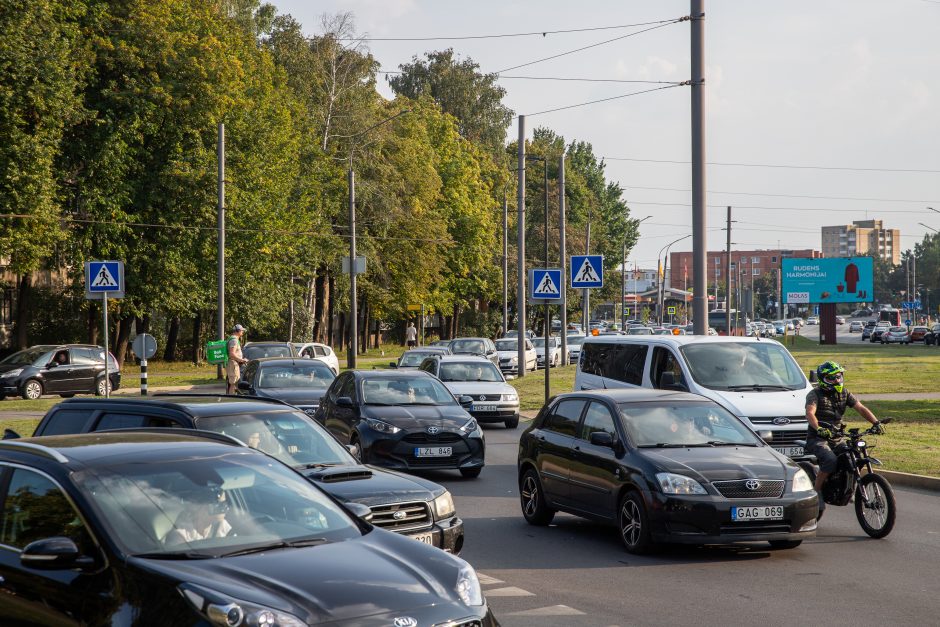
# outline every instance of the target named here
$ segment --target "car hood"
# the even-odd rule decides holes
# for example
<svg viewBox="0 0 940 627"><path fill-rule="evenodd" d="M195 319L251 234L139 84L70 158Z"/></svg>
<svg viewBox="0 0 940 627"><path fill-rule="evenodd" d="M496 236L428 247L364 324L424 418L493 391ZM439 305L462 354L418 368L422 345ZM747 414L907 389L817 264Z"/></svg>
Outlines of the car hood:
<svg viewBox="0 0 940 627"><path fill-rule="evenodd" d="M708 394L738 416L750 418L771 418L784 416L792 418L805 416L805 400L810 388L789 391L735 391L713 390Z"/></svg>
<svg viewBox="0 0 940 627"><path fill-rule="evenodd" d="M434 425L454 429L461 427L470 419L470 415L458 405L446 406L424 405L383 406L369 405L364 405L362 411L363 417L374 418L385 421L406 430L421 430L428 426Z"/></svg>
<svg viewBox="0 0 940 627"><path fill-rule="evenodd" d="M318 406L327 389L293 388L264 388L255 390L258 397L270 398L280 400L295 406L308 405L317 405Z"/></svg>
<svg viewBox="0 0 940 627"><path fill-rule="evenodd" d="M515 389L503 382L445 382L445 386L455 395L468 395L473 396L482 394L493 395L515 393Z"/></svg>
<svg viewBox="0 0 940 627"><path fill-rule="evenodd" d="M29 364L0 364L0 374L6 373L16 369L22 369L33 368L33 366Z"/></svg>
<svg viewBox="0 0 940 627"><path fill-rule="evenodd" d="M700 447L665 449L641 449L644 457L664 471L689 476L699 481L707 482L750 478L765 479L786 479L786 465L767 447L762 446L754 447L743 446L739 447L724 446L724 447Z"/></svg>
<svg viewBox="0 0 940 627"><path fill-rule="evenodd" d="M506 358L517 357L519 353L515 350L510 351L497 351L497 354L500 359ZM528 349L526 353L530 352Z"/></svg>
<svg viewBox="0 0 940 627"><path fill-rule="evenodd" d="M245 601L258 603L294 614L306 624L354 621L358 624L392 624L385 622L355 620L392 612L402 612L439 604L449 605L458 601L454 591L460 562L434 548L380 529L373 529L364 536L350 540L305 548L276 549L266 552L228 558L193 560L164 560L129 557L129 565L181 582L203 586Z"/></svg>
<svg viewBox="0 0 940 627"><path fill-rule="evenodd" d="M339 500L345 502L356 502L369 506L412 501L429 501L444 492L444 488L436 483L416 477L374 467L361 465L342 465L301 471L304 475Z"/></svg>

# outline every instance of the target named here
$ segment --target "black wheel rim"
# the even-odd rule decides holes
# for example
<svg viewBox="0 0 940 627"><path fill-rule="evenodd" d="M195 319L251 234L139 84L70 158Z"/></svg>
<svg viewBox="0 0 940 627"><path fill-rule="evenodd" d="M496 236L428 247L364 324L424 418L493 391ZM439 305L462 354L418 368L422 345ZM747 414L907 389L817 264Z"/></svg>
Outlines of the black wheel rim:
<svg viewBox="0 0 940 627"><path fill-rule="evenodd" d="M631 499L626 499L622 505L620 514L621 522L621 532L624 543L628 546L636 546L639 541L642 531L642 522L638 505Z"/></svg>
<svg viewBox="0 0 940 627"><path fill-rule="evenodd" d="M535 480L530 474L524 478L521 492L523 503L523 512L528 517L534 516L538 508L538 486Z"/></svg>
<svg viewBox="0 0 940 627"><path fill-rule="evenodd" d="M862 499L862 514L869 527L875 530L881 530L887 523L888 513L886 496L882 488L879 484L873 482L859 487Z"/></svg>

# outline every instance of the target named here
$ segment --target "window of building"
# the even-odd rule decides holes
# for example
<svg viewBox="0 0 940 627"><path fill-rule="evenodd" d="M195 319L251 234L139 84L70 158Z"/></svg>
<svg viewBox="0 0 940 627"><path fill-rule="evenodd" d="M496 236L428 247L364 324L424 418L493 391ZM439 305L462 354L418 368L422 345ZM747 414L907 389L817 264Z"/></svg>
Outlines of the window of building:
<svg viewBox="0 0 940 627"><path fill-rule="evenodd" d="M776 256L772 256L772 263L776 263L777 262L777 258Z"/></svg>

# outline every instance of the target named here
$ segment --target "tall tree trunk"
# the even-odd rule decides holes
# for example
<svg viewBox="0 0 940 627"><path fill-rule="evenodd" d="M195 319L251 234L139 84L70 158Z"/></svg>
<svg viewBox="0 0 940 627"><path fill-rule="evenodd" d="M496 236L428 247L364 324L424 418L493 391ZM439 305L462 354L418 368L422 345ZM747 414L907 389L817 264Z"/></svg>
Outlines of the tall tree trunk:
<svg viewBox="0 0 940 627"><path fill-rule="evenodd" d="M150 329L151 317L149 313L148 313L141 317L140 316L136 317L136 334L150 333Z"/></svg>
<svg viewBox="0 0 940 627"><path fill-rule="evenodd" d="M100 326L100 311L95 302L89 300L89 305L87 319L87 334L88 344L97 345L99 340Z"/></svg>
<svg viewBox="0 0 940 627"><path fill-rule="evenodd" d="M360 337L362 338L359 344L360 348L360 352L365 353L369 347L369 341L370 309L368 302L364 302L362 308L362 323Z"/></svg>
<svg viewBox="0 0 940 627"><path fill-rule="evenodd" d="M29 347L28 329L32 316L32 309L30 305L32 287L31 274L25 273L20 278L18 288L15 327L15 344L18 350L23 350Z"/></svg>
<svg viewBox="0 0 940 627"><path fill-rule="evenodd" d="M119 368L123 366L128 348L130 335L135 318L129 316L121 318L117 326L118 331L117 336L117 341L115 344L115 356L117 360Z"/></svg>
<svg viewBox="0 0 940 627"><path fill-rule="evenodd" d="M179 316L174 316L171 320L169 326L166 345L164 353L164 361L171 362L176 360L176 351L180 328L181 321Z"/></svg>
<svg viewBox="0 0 940 627"><path fill-rule="evenodd" d="M457 337L459 333L459 320L460 310L459 305L455 303L453 307L453 314L452 323L453 327L451 333L451 337Z"/></svg>
<svg viewBox="0 0 940 627"><path fill-rule="evenodd" d="M328 275L328 289L327 304L328 310L327 317L328 327L326 335L326 343L331 346L337 346L335 327L336 329L335 312L335 280L331 272Z"/></svg>
<svg viewBox="0 0 940 627"><path fill-rule="evenodd" d="M313 341L323 343L323 333L325 324L324 315L326 309L325 304L325 294L326 280L325 269L322 265L317 271L316 277L314 283L314 289L313 298L314 302L313 321Z"/></svg>
<svg viewBox="0 0 940 627"><path fill-rule="evenodd" d="M193 321L192 341L191 358L192 363L196 365L200 364L200 357L201 327L202 313L197 313Z"/></svg>
<svg viewBox="0 0 940 627"><path fill-rule="evenodd" d="M347 316L345 312L340 312L338 315L338 329L337 327L338 343L333 345L335 351L337 345L340 350L347 350L348 347L346 339L347 335Z"/></svg>

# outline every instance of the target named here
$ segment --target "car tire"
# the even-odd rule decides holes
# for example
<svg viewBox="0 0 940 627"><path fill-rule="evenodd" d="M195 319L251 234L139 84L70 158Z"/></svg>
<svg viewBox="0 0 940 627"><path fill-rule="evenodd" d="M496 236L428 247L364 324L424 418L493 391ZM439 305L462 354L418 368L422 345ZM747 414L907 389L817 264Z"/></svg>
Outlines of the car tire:
<svg viewBox="0 0 940 627"><path fill-rule="evenodd" d="M776 549L783 550L796 548L802 544L802 540L777 540L773 541L769 541L771 548Z"/></svg>
<svg viewBox="0 0 940 627"><path fill-rule="evenodd" d="M482 467L476 467L474 468L464 468L460 469L460 474L465 478L478 478L482 471Z"/></svg>
<svg viewBox="0 0 940 627"><path fill-rule="evenodd" d="M515 415L515 416L511 418L504 421L504 424L507 429L514 429L518 427L519 421L519 415Z"/></svg>
<svg viewBox="0 0 940 627"><path fill-rule="evenodd" d="M520 502L524 518L530 524L536 526L546 526L552 521L556 511L549 507L544 500L544 493L537 472L530 467L524 474L520 482Z"/></svg>
<svg viewBox="0 0 940 627"><path fill-rule="evenodd" d="M94 394L97 396L104 396L110 393L113 389L109 381L103 376L96 378L94 390Z"/></svg>
<svg viewBox="0 0 940 627"><path fill-rule="evenodd" d="M35 379L29 379L23 386L21 394L25 400L37 400L43 395L43 387L41 382Z"/></svg>
<svg viewBox="0 0 940 627"><path fill-rule="evenodd" d="M628 492L620 502L617 518L621 539L627 551L631 553L641 555L653 552L656 548L656 544L652 541L648 516L642 496L636 492Z"/></svg>

